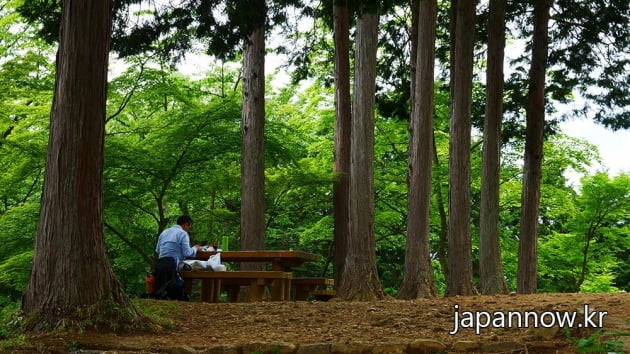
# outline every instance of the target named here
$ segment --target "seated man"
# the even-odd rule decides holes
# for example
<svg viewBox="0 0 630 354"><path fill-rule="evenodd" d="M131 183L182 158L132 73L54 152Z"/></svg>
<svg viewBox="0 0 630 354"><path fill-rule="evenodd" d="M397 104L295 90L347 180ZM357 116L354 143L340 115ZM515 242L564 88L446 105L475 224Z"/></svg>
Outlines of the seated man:
<svg viewBox="0 0 630 354"><path fill-rule="evenodd" d="M156 248L158 259L155 263L155 292L151 295L155 298L166 299L188 300L188 296L184 288L183 280L178 272L179 264L183 262L185 258L190 258L195 257L197 252L201 247L198 245L190 246L190 242L188 232L192 226L192 219L187 215L182 215L177 220L177 225L163 231L159 237Z"/></svg>
<svg viewBox="0 0 630 354"><path fill-rule="evenodd" d="M155 269L154 274L155 282L154 293L150 295L156 299L164 299L188 301L189 298L183 286L183 281L176 269L175 259L171 257L164 257L155 261Z"/></svg>

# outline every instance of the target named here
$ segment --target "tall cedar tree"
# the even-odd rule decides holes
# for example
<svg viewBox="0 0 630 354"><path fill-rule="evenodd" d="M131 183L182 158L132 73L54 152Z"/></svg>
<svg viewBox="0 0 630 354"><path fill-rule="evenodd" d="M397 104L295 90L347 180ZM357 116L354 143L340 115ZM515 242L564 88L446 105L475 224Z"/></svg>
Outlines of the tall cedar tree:
<svg viewBox="0 0 630 354"><path fill-rule="evenodd" d="M401 299L409 299L431 297L437 296L437 290L434 283L433 272L430 256L429 236L430 232L430 218L431 180L433 149L433 114L434 80L437 0L422 0L413 2L412 6L419 6L411 12L414 16L412 33L418 36L411 39L417 44L417 49L413 50L411 60L416 62L412 71L415 75L412 79L412 105L410 126L408 200L407 233L405 261L405 271L403 281L397 297Z"/></svg>
<svg viewBox="0 0 630 354"><path fill-rule="evenodd" d="M509 292L504 278L501 260L499 225L499 203L501 128L502 122L504 74L503 67L505 44L505 22L506 0L491 0L489 5L488 36L488 56L487 77L482 166L480 220L479 263L481 294L503 294Z"/></svg>
<svg viewBox="0 0 630 354"><path fill-rule="evenodd" d="M102 196L104 137L107 72L112 6L111 0L96 0L92 1L68 0L63 2L54 97L50 118L50 131L45 176L32 270L29 282L23 294L22 309L33 321L29 327L34 330L43 330L87 316L96 326L103 325L112 328L137 324L145 321L125 294L108 261L103 230L103 200ZM99 324L98 318L105 320Z"/></svg>
<svg viewBox="0 0 630 354"><path fill-rule="evenodd" d="M352 116L350 181L349 198L349 231L346 256L337 295L348 300L368 300L385 298L385 294L379 281L376 263L374 225L373 169L374 153L374 119L376 72L376 58L378 43L378 33L379 17L377 13L361 11L357 23L355 66L354 96Z"/></svg>
<svg viewBox="0 0 630 354"><path fill-rule="evenodd" d="M552 0L536 0L534 11L534 31L532 41L532 57L529 75L529 88L527 96L526 115L527 122L523 174L523 183L521 201L521 213L519 243L519 252L517 276L517 292L522 294L535 293L537 289L537 242L540 190L542 171L543 138L545 118L545 79L547 63L549 42L548 30Z"/></svg>
<svg viewBox="0 0 630 354"><path fill-rule="evenodd" d="M265 31L266 9L265 0L252 0L255 4L251 5L261 10L251 19L252 25L252 31L244 41L243 60L243 80L242 97L243 101L242 122L242 139L241 222L241 250L261 250L265 248L265 219L264 196L264 162L265 86L264 66L265 62ZM243 269L259 269L262 265L253 263L243 265Z"/></svg>
<svg viewBox="0 0 630 354"><path fill-rule="evenodd" d="M337 284L341 284L342 272L344 266L349 226L348 222L350 154L351 116L350 83L350 70L349 53L350 49L349 34L349 12L347 0L336 0L333 7L334 57L335 110L334 171L335 179L333 187L334 231L334 252L333 256L334 272L334 279Z"/></svg>
<svg viewBox="0 0 630 354"><path fill-rule="evenodd" d="M472 95L472 79L474 36L475 6L475 0L457 0L455 10L456 18L455 31L452 35L454 42L454 56L452 60L452 86L449 156L449 214L448 245L448 274L446 296L465 295L472 295L476 293L473 282L470 219L471 219L470 172L471 115Z"/></svg>

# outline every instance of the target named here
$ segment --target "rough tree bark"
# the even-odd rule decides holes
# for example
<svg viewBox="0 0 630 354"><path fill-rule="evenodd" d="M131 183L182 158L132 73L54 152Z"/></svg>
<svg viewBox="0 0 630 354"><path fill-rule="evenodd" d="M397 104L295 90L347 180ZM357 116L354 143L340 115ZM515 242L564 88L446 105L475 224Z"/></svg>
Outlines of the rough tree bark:
<svg viewBox="0 0 630 354"><path fill-rule="evenodd" d="M101 330L151 323L139 313L125 294L108 261L103 228L103 162L107 71L112 9L112 0L97 0L91 1L65 0L63 4L54 98L50 119L50 133L40 214L36 237L33 264L29 281L23 295L21 308L31 320L28 325L32 331L46 330L61 324L69 325L88 318Z"/></svg>
<svg viewBox="0 0 630 354"><path fill-rule="evenodd" d="M346 244L348 236L348 210L350 158L351 112L350 89L350 73L349 52L350 48L349 37L349 13L346 0L337 0L333 6L335 59L334 58L335 72L335 138L334 171L335 179L333 188L334 218L334 253L333 257L334 269L334 279L337 285L341 283L342 273L345 257L347 251Z"/></svg>
<svg viewBox="0 0 630 354"><path fill-rule="evenodd" d="M452 72L452 86L450 134L449 158L449 223L448 260L449 276L447 280L446 296L465 295L474 295L476 291L473 284L470 222L471 217L470 180L470 152L471 130L472 84L473 52L474 36L475 0L457 0L456 21L454 37L455 45Z"/></svg>
<svg viewBox="0 0 630 354"><path fill-rule="evenodd" d="M437 295L431 262L429 241L430 225L431 174L432 170L434 73L437 6L437 0L422 0L413 4L420 7L417 11L418 19L411 22L419 26L417 30L412 32L417 34L417 50L412 52L418 54L411 59L416 62L412 87L412 104L410 128L408 200L407 234L404 278L397 296L400 299L408 299L433 297Z"/></svg>
<svg viewBox="0 0 630 354"><path fill-rule="evenodd" d="M499 226L499 201L501 130L503 113L503 98L504 76L503 67L505 43L505 12L506 0L491 0L488 24L488 56L486 99L482 163L480 222L479 265L481 294L504 294L509 291L502 270Z"/></svg>
<svg viewBox="0 0 630 354"><path fill-rule="evenodd" d="M522 294L533 293L537 292L537 242L540 190L542 170L544 122L545 118L545 78L549 45L548 30L552 0L536 0L534 11L534 32L532 40L532 60L529 75L529 89L527 97L526 117L527 121L523 174L523 185L521 201L521 211L518 266L517 275L517 292Z"/></svg>
<svg viewBox="0 0 630 354"><path fill-rule="evenodd" d="M376 264L374 225L373 185L374 139L374 120L376 65L376 56L378 41L378 15L374 13L362 13L358 19L357 24L354 95L352 122L349 209L349 231L346 256L342 273L342 278L338 288L338 295L347 300L368 300L385 298L385 294L379 282Z"/></svg>
<svg viewBox="0 0 630 354"><path fill-rule="evenodd" d="M242 123L242 177L241 186L242 190L241 219L241 250L262 250L266 247L264 242L265 232L264 185L264 145L265 105L264 98L265 82L264 71L265 55L264 23L255 29L245 41L243 57L243 83L242 94L243 100ZM252 264L243 263L242 268L251 270L260 268L261 264L251 263Z"/></svg>

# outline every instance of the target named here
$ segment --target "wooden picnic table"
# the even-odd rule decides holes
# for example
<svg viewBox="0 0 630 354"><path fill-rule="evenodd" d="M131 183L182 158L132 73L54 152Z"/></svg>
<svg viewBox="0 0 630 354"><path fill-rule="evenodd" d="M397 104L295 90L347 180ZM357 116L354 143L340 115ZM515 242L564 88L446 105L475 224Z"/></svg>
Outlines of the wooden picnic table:
<svg viewBox="0 0 630 354"><path fill-rule="evenodd" d="M180 272L186 282L186 289L190 292L192 288L192 280L202 280L202 288L201 297L202 301L219 302L219 295L223 287L228 291L228 301L235 301L239 286L246 285L250 286L250 301L260 301L262 293L260 289L266 286L271 289L272 299L278 301L289 300L291 287L296 287L296 300L306 300L310 294L314 294L318 286L323 286L327 295L334 290L325 290L333 285L332 279L318 278L297 278L295 284L292 283L292 271L306 262L319 262L323 258L319 255L302 251L269 251L265 250L255 251L203 251L199 250L196 257L200 260L206 260L217 253L221 253L221 263L228 263L232 262L241 263L271 263L271 270L265 271L230 271L224 272L198 271Z"/></svg>
<svg viewBox="0 0 630 354"><path fill-rule="evenodd" d="M238 290L238 286L249 285L250 289L250 301L261 301L261 287L269 286L272 293L272 300L289 300L291 286L296 287L296 300L304 300L315 291L317 285L332 286L332 279L324 279L319 282L313 282L313 278L298 278L293 286L292 281L292 271L303 264L309 262L318 262L322 260L322 256L302 251L284 250L229 251L201 251L197 252L196 259L207 260L210 256L221 253L221 262L258 262L271 264L271 270L265 271L229 271L223 272L201 271L190 271L181 273L186 282L186 288L190 292L192 288L192 280L202 280L202 290L201 297L202 301L215 302L219 300L219 294L222 288L228 291L228 301L236 301L235 290Z"/></svg>
<svg viewBox="0 0 630 354"><path fill-rule="evenodd" d="M263 299L264 289L267 285L271 290L271 300L276 301L280 301L289 300L292 274L290 272L274 271L223 271L219 272L209 271L181 271L180 273L184 279L186 291L191 294L193 284L193 280L201 280L201 301L208 302L219 302L222 287L225 287L228 292L228 301L233 302L237 300L239 286L249 286L249 301L260 301Z"/></svg>
<svg viewBox="0 0 630 354"><path fill-rule="evenodd" d="M271 271L278 271L291 272L293 268L298 267L307 262L319 262L323 258L319 255L302 251L284 250L257 250L255 251L221 251L221 262L260 262L271 263ZM219 252L211 251L197 251L196 259L206 260L211 256Z"/></svg>

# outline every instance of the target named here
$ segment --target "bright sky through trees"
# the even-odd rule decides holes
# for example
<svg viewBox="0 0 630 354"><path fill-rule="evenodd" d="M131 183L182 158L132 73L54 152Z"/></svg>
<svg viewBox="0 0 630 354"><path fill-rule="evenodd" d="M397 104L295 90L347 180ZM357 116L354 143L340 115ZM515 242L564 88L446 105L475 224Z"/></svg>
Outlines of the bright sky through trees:
<svg viewBox="0 0 630 354"><path fill-rule="evenodd" d="M588 119L577 119L572 121L562 122L561 127L562 131L567 135L579 138L584 139L597 146L602 160L602 166L597 165L593 166L594 170L608 170L609 174L613 176L623 172L630 173L630 160L627 155L630 151L630 131L622 130L614 132L601 126Z"/></svg>

